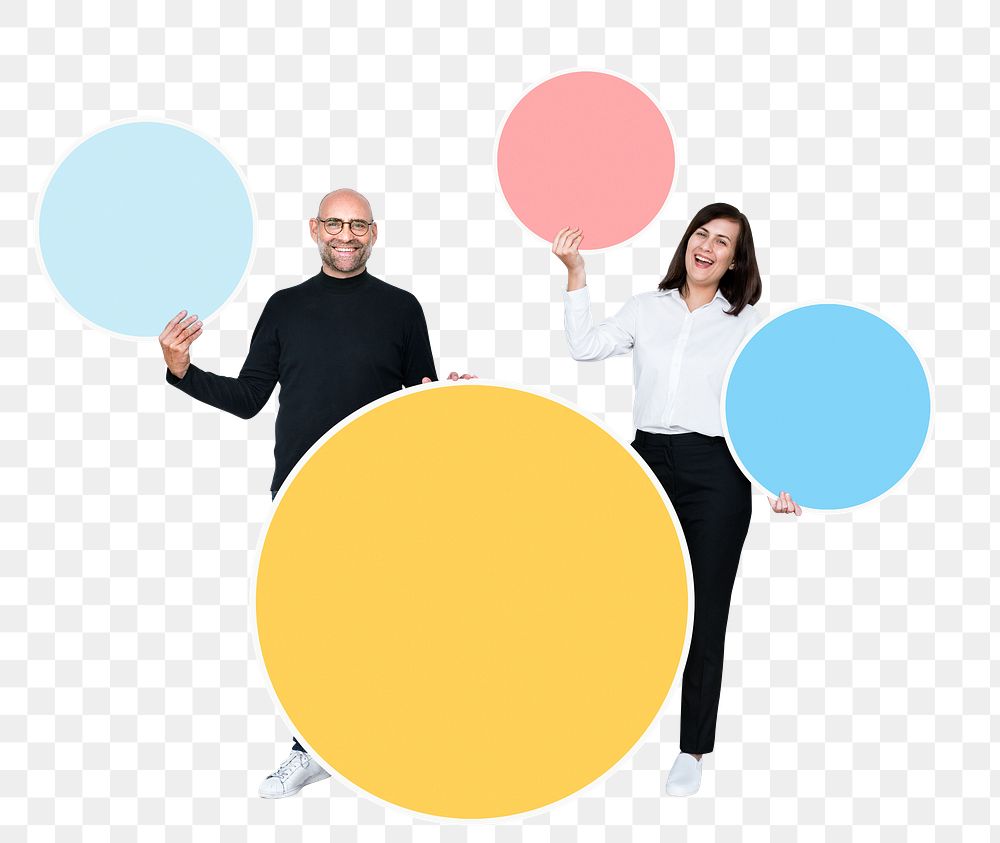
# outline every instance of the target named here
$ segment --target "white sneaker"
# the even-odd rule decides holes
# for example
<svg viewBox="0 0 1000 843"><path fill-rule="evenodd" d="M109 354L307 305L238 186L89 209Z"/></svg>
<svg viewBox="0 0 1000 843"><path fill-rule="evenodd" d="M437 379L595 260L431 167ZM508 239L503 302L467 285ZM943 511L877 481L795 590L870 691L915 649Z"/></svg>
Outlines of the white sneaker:
<svg viewBox="0 0 1000 843"><path fill-rule="evenodd" d="M667 778L666 787L667 794L675 796L687 796L692 795L698 791L701 783L702 773L702 761L687 753L680 753L675 761Z"/></svg>
<svg viewBox="0 0 1000 843"><path fill-rule="evenodd" d="M288 797L297 793L304 787L310 784L330 777L329 773L324 769L305 751L293 750L288 757L279 766L276 771L267 777L260 786L258 791L260 797L272 799Z"/></svg>

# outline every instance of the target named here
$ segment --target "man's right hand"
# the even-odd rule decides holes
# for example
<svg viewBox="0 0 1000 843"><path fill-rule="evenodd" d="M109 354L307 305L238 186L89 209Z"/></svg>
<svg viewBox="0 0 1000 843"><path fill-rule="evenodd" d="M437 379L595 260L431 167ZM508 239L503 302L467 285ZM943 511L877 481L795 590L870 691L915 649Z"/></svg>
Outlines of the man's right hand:
<svg viewBox="0 0 1000 843"><path fill-rule="evenodd" d="M190 357L189 348L191 344L202 332L203 326L196 315L186 317L186 311L181 310L166 326L159 339L164 359L170 372L180 379L184 377L190 365Z"/></svg>

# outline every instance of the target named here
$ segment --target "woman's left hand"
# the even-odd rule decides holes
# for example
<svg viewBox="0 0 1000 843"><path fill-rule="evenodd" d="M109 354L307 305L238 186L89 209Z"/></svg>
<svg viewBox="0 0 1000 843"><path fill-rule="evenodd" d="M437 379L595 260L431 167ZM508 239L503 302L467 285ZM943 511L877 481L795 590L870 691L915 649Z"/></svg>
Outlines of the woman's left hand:
<svg viewBox="0 0 1000 843"><path fill-rule="evenodd" d="M802 515L802 509L792 498L790 494L782 491L777 500L767 497L773 511L777 513L793 513L797 516Z"/></svg>

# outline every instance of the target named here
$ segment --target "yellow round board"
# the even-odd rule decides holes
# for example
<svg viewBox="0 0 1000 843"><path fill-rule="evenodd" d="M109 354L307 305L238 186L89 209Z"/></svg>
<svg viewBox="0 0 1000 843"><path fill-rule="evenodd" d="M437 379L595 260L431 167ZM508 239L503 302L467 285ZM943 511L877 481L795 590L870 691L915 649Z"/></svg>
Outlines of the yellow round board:
<svg viewBox="0 0 1000 843"><path fill-rule="evenodd" d="M356 413L319 442L285 485L261 546L253 606L258 648L275 698L290 727L323 763L349 782L381 800L427 815L465 819L507 816L536 810L574 793L602 776L629 752L654 721L676 676L688 630L689 569L671 508L639 459L600 426L557 400L519 389L476 382L428 386L400 393Z"/></svg>

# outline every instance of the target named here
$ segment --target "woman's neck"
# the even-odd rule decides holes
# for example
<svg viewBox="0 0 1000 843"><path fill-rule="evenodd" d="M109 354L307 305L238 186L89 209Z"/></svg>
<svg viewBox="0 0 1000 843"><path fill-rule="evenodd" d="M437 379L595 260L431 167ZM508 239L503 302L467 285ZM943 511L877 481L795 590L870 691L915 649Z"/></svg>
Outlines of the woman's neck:
<svg viewBox="0 0 1000 843"><path fill-rule="evenodd" d="M713 300L718 289L718 285L706 287L702 287L695 285L688 279L681 292L682 297L685 301L691 312Z"/></svg>

